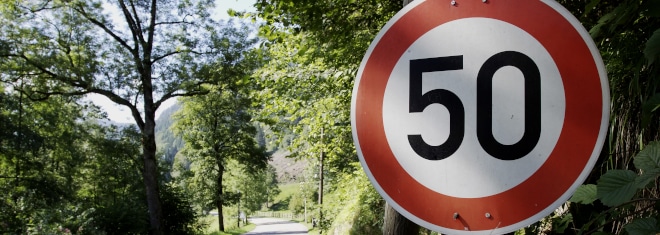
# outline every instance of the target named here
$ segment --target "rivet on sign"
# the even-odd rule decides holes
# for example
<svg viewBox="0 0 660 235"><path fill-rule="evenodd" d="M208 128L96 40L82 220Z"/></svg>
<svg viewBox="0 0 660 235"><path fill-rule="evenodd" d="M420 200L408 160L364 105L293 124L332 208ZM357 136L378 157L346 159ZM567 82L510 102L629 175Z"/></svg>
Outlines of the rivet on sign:
<svg viewBox="0 0 660 235"><path fill-rule="evenodd" d="M487 212L486 214L485 212L485 217L487 218L491 218L491 214Z"/></svg>
<svg viewBox="0 0 660 235"><path fill-rule="evenodd" d="M452 0L451 3L452 6L456 5L456 1L454 0Z"/></svg>
<svg viewBox="0 0 660 235"><path fill-rule="evenodd" d="M482 0L483 3L486 3L488 1L486 0Z"/></svg>
<svg viewBox="0 0 660 235"><path fill-rule="evenodd" d="M459 216L459 215L456 211L453 215L453 219L456 220Z"/></svg>

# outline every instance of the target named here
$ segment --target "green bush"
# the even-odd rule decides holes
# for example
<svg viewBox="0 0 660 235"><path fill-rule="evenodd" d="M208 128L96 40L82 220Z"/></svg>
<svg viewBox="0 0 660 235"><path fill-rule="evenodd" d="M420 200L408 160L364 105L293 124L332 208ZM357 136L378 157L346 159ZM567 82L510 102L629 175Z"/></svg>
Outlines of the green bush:
<svg viewBox="0 0 660 235"><path fill-rule="evenodd" d="M184 193L182 189L175 184L165 184L161 189L161 195L163 210L163 226L166 234L177 234L184 235L201 234L205 226L206 225L200 223L200 215L193 209L191 201L187 194Z"/></svg>
<svg viewBox="0 0 660 235"><path fill-rule="evenodd" d="M333 192L328 195L326 202L323 206L323 215L337 215L332 217L325 216L321 222L322 229L335 234L380 234L382 229L384 212L384 201L372 186L361 168L357 168L353 173L344 174Z"/></svg>

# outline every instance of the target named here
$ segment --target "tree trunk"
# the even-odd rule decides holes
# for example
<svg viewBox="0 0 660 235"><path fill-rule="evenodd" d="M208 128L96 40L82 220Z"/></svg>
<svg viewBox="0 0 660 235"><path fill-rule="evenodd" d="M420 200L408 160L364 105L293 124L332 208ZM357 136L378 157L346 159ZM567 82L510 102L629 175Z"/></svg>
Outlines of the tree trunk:
<svg viewBox="0 0 660 235"><path fill-rule="evenodd" d="M163 234L162 225L162 206L160 198L158 176L159 174L156 156L155 127L155 122L154 117L155 111L153 108L153 101L150 109L145 107L145 123L143 131L143 154L144 166L143 177L146 190L147 202L149 211L150 229L150 234L159 235Z"/></svg>
<svg viewBox="0 0 660 235"><path fill-rule="evenodd" d="M223 195L222 184L223 178L224 168L221 164L217 164L219 165L219 170L216 183L216 204L218 211L219 225L219 229L221 232L225 232L224 220L223 211Z"/></svg>
<svg viewBox="0 0 660 235"><path fill-rule="evenodd" d="M420 226L414 223L403 216L387 203L385 205L385 210L383 230L383 235L410 235L419 234Z"/></svg>

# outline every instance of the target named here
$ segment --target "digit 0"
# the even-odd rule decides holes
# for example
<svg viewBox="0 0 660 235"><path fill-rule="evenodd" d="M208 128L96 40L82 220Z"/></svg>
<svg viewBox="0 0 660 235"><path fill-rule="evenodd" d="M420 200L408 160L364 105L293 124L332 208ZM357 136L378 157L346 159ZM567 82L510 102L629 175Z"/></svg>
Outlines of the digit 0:
<svg viewBox="0 0 660 235"><path fill-rule="evenodd" d="M525 156L534 149L539 140L541 132L541 83L539 69L532 59L522 53L513 51L505 51L494 55L487 60L481 67L477 77L477 135L479 142L484 150L492 156L501 160L514 160L519 159ZM492 107L492 83L494 74L501 68L507 66L512 66L518 68L522 73L524 77L524 119L525 125L523 137L518 142L511 145L502 144L495 139L493 134L492 127L493 112Z"/></svg>
<svg viewBox="0 0 660 235"><path fill-rule="evenodd" d="M483 149L492 156L501 160L515 160L523 157L533 150L539 140L541 131L541 94L540 73L537 66L532 59L522 53L513 51L504 51L492 56L481 66L477 78L477 138ZM430 145L424 141L420 134L408 135L408 141L415 152L421 157L428 160L443 160L456 152L462 143L465 133L465 114L464 105L456 94L448 90L442 89L434 89L422 94L422 73L456 70L463 70L463 56L450 56L410 60L409 113L416 113L423 112L425 108L434 103L443 105L447 108L450 118L449 138L442 144L435 146ZM492 108L493 78L497 70L507 66L512 66L518 68L524 76L525 120L525 131L520 141L510 145L503 144L496 140L493 134L492 127L493 112Z"/></svg>

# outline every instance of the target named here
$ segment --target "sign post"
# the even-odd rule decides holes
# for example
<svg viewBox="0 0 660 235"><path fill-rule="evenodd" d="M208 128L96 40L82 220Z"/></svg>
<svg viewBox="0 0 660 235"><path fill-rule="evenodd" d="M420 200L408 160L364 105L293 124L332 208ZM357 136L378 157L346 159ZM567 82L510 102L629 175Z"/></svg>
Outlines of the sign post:
<svg viewBox="0 0 660 235"><path fill-rule="evenodd" d="M376 189L395 209L414 222L430 229L449 234L478 233L486 234L510 232L538 221L565 202L585 179L595 163L604 142L609 115L609 90L604 66L597 50L588 33L568 11L553 1L492 0L488 1L457 0L417 0L409 4L387 23L372 43L363 60L358 72L353 93L351 112L354 141L363 167Z"/></svg>

